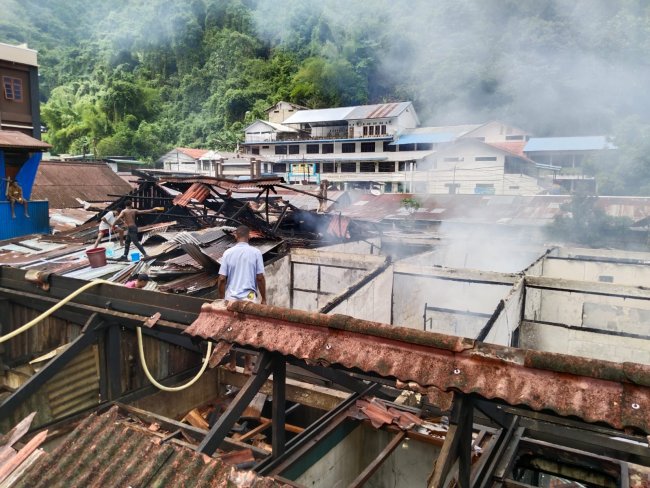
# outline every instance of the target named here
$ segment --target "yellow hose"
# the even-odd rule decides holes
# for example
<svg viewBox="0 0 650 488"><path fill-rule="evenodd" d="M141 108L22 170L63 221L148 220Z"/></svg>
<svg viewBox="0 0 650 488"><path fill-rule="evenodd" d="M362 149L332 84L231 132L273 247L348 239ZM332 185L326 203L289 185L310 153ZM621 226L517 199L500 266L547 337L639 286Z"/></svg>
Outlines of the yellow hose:
<svg viewBox="0 0 650 488"><path fill-rule="evenodd" d="M91 287L101 284L105 284L119 286L119 284L105 280L94 280L84 285L60 301L55 305L24 325L13 331L3 336L0 336L0 344L1 344L22 333L28 330L52 314L71 300Z"/></svg>
<svg viewBox="0 0 650 488"><path fill-rule="evenodd" d="M141 327L137 327L136 331L137 331L138 346L140 361L146 376L150 382L160 390L170 392L175 392L183 390L193 385L197 381L198 381L206 369L212 352L212 343L208 341L208 346L204 360L201 368L195 377L187 383L183 385L175 387L168 387L156 381L151 374L147 366L144 354L144 352Z"/></svg>
<svg viewBox="0 0 650 488"><path fill-rule="evenodd" d="M116 286L121 286L120 284L106 280L96 279L84 285L32 320L15 330L3 336L0 336L0 344L5 342L28 330L49 316L74 298L88 289L99 284L104 284ZM175 387L166 387L155 380L150 373L145 360L143 347L141 327L137 327L137 334L139 353L142 366L146 376L152 384L161 390L165 391L174 392L183 390L194 384L199 379L206 369L212 352L212 343L209 342L205 358L200 370L194 378L184 385Z"/></svg>

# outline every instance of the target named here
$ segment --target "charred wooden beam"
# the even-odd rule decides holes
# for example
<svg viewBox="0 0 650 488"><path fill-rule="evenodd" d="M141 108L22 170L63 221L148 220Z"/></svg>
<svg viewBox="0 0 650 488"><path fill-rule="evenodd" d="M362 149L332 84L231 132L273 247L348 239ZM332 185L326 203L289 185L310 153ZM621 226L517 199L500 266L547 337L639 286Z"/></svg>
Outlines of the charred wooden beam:
<svg viewBox="0 0 650 488"><path fill-rule="evenodd" d="M223 441L236 422L241 416L244 411L271 373L273 363L271 354L267 352L263 352L258 357L255 371L246 384L239 392L222 415L213 426L203 440L197 449L201 453L212 455Z"/></svg>

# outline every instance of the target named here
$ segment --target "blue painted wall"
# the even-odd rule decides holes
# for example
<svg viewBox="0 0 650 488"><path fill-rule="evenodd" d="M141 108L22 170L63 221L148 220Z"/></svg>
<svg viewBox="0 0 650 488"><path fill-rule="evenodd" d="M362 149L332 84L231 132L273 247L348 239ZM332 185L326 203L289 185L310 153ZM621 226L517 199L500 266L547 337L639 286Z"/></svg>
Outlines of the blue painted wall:
<svg viewBox="0 0 650 488"><path fill-rule="evenodd" d="M49 221L49 206L47 201L30 201L28 204L30 218L24 217L24 205L15 205L16 219L11 218L11 208L9 202L5 201L0 201L0 240L31 234L50 234Z"/></svg>

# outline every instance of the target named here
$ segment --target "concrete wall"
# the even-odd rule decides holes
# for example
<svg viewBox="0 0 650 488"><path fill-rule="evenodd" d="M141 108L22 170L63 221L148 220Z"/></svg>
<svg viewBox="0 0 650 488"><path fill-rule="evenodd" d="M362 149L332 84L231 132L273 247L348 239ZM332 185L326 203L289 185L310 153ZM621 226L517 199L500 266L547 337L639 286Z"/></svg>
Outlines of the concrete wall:
<svg viewBox="0 0 650 488"><path fill-rule="evenodd" d="M520 347L612 361L619 362L632 362L644 364L650 364L650 343L646 340L571 329L553 325L528 322L523 322L520 328Z"/></svg>
<svg viewBox="0 0 650 488"><path fill-rule="evenodd" d="M586 283L574 281L562 281L545 278L530 278L526 290L525 319L528 323L521 329L520 347L537 349L621 362L626 361L645 363L650 362L650 332L647 325L650 318L650 293L635 287L620 286L601 283ZM556 286L561 289L531 288L531 286Z"/></svg>
<svg viewBox="0 0 650 488"><path fill-rule="evenodd" d="M318 248L318 251L334 252L355 254L370 255L379 255L381 251L381 243L380 239L369 239L367 240L351 241Z"/></svg>
<svg viewBox="0 0 650 488"><path fill-rule="evenodd" d="M284 267L280 267L279 282L275 279L273 283L274 295L285 293L288 297L289 304L286 299L280 300L286 307L309 311L316 311L364 277L384 262L384 257L336 252L296 249L291 252L288 268L288 277ZM390 303L390 289L387 284L386 280L378 280L376 284L372 284L359 296L367 299L371 295L377 303L382 299L380 295L382 289L385 294L383 298L388 305L382 304L383 308L373 311L367 307L357 310L352 307L348 307L349 314L355 316L372 316L375 312L378 317L387 318L390 314L384 310ZM280 282L285 279L287 284L285 292L282 287ZM357 304L362 303L356 299Z"/></svg>
<svg viewBox="0 0 650 488"><path fill-rule="evenodd" d="M647 321L650 317L650 300L646 300L629 296L606 296L574 291L527 288L526 295L525 320L554 323L577 327L586 327L608 331L621 332L646 336L650 336Z"/></svg>
<svg viewBox="0 0 650 488"><path fill-rule="evenodd" d="M423 330L424 323L423 317L425 305L445 310L436 311L429 310L426 317L434 319L427 330L455 335L475 337L495 309L500 299L504 298L512 287L508 281L515 281L508 275L462 270L445 270L400 264L395 266L393 284L393 299L392 324ZM478 317L455 312L453 311L482 313L487 317Z"/></svg>
<svg viewBox="0 0 650 488"><path fill-rule="evenodd" d="M516 283L504 301L504 307L491 327L484 341L489 343L510 346L513 331L520 325L522 310L524 306L524 284L523 279Z"/></svg>
<svg viewBox="0 0 650 488"><path fill-rule="evenodd" d="M640 286L650 286L650 264L619 263L598 261L586 261L571 259L549 257L545 260L544 267L543 276L547 277L571 280L591 281L595 282L599 281L625 285Z"/></svg>
<svg viewBox="0 0 650 488"><path fill-rule="evenodd" d="M281 259L265 267L265 273L267 293L267 301L270 305L279 306L287 308L290 306L290 279L291 259L289 254Z"/></svg>
<svg viewBox="0 0 650 488"><path fill-rule="evenodd" d="M356 292L349 298L333 309L330 313L338 313L352 316L356 318L389 324L391 320L391 301L393 281L393 268L389 267L386 271L376 277L369 283L364 286Z"/></svg>
<svg viewBox="0 0 650 488"><path fill-rule="evenodd" d="M320 487L343 488L348 486L377 456L395 434L361 425L349 434L306 471L294 481L306 487ZM399 445L364 486L372 488L414 487L425 486L435 460L439 454L439 447L411 439Z"/></svg>

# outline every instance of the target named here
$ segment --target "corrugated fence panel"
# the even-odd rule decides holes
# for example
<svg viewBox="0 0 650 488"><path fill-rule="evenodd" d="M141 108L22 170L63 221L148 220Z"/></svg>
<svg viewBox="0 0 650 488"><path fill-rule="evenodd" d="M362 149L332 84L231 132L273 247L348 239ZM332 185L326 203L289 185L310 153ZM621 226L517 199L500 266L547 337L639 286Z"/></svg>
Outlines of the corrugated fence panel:
<svg viewBox="0 0 650 488"><path fill-rule="evenodd" d="M30 201L28 204L29 218L25 217L23 205L15 205L16 218L11 218L11 207L9 201L0 201L0 240L31 234L49 234L50 230L49 223L49 207L47 201Z"/></svg>

